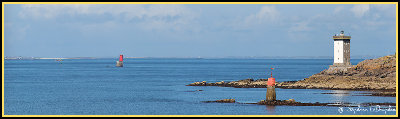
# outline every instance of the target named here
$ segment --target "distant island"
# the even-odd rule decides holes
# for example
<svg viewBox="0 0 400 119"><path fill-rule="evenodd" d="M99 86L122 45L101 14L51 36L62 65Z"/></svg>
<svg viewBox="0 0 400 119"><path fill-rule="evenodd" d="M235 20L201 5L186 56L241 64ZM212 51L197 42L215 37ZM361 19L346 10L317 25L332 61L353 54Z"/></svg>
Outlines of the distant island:
<svg viewBox="0 0 400 119"><path fill-rule="evenodd" d="M3 59L8 60L32 60L47 59L97 59L99 58L91 57L73 57L69 58L57 57L46 57L48 58L44 57L6 57Z"/></svg>

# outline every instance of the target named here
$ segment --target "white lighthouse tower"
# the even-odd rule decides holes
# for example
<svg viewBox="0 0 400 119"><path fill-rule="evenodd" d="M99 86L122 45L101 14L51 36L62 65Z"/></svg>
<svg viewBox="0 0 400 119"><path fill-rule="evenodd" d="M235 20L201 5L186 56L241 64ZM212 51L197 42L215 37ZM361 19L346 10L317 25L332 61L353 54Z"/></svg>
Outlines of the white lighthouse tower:
<svg viewBox="0 0 400 119"><path fill-rule="evenodd" d="M334 44L334 60L333 65L329 66L332 68L346 69L352 66L350 62L350 42L351 36L345 36L344 31L340 31L342 32L338 35L333 36Z"/></svg>

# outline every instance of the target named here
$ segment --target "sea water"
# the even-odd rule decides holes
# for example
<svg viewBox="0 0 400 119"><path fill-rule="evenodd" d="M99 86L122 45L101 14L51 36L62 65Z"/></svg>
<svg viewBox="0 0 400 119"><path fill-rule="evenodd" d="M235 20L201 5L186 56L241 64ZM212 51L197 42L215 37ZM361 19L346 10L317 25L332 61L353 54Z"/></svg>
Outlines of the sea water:
<svg viewBox="0 0 400 119"><path fill-rule="evenodd" d="M334 62L330 59L212 59L202 59L196 58L192 59L164 58L138 58L138 59L124 59L124 67L115 67L116 59L67 59L63 61L47 60L5 60L4 71L4 109L5 115L354 115L394 115L396 111L384 110L372 110L376 107L356 107L352 108L342 107L310 106L271 106L235 103L207 103L201 102L225 99L234 99L238 102L252 103L265 99L266 88L243 88L204 86L184 86L191 83L200 81L215 82L223 81L228 82L251 78L255 79L266 78L270 76L270 68L274 68L273 75L277 82L302 80L329 67ZM361 96L364 91L331 90L309 89L284 89L276 88L277 100L294 99L298 102L312 102L331 103L335 102L364 103L371 102L382 103L387 102L396 103L396 97ZM356 64L363 59L353 59L352 64ZM353 111L358 109L362 111Z"/></svg>

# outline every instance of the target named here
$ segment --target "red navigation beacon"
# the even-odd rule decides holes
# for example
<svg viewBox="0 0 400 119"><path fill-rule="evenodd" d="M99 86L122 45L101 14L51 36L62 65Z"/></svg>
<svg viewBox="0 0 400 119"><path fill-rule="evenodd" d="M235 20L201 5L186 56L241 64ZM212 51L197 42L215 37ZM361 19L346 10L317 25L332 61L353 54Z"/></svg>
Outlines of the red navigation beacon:
<svg viewBox="0 0 400 119"><path fill-rule="evenodd" d="M275 86L275 78L271 78L273 77L269 78L268 79L267 85L270 86Z"/></svg>
<svg viewBox="0 0 400 119"><path fill-rule="evenodd" d="M123 55L120 55L119 61L122 62L123 62Z"/></svg>
<svg viewBox="0 0 400 119"><path fill-rule="evenodd" d="M269 78L268 79L267 85L270 86L275 86L275 78L272 77L272 70L274 70L274 68L271 68L271 77Z"/></svg>

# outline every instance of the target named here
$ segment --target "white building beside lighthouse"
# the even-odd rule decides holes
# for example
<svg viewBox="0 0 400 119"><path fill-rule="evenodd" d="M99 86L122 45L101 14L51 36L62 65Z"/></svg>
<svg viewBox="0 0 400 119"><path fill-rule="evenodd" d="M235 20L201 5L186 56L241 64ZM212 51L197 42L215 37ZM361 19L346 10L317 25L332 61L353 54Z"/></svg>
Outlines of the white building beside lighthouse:
<svg viewBox="0 0 400 119"><path fill-rule="evenodd" d="M330 68L341 69L346 69L352 67L350 60L350 42L351 36L345 36L344 31L341 31L341 33L337 35L333 36L334 44L334 60L333 65L330 66Z"/></svg>

